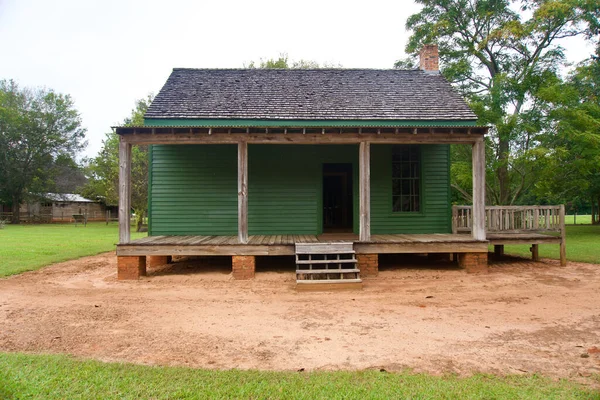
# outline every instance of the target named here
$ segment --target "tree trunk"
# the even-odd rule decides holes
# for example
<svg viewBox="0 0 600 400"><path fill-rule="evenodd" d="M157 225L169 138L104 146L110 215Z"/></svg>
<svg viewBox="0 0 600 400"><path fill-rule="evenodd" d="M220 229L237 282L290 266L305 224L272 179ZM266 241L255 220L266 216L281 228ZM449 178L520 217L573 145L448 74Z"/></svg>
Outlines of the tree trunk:
<svg viewBox="0 0 600 400"><path fill-rule="evenodd" d="M499 205L509 205L510 193L510 179L508 169L509 141L504 139L499 138L499 153L498 155L499 165L496 171L499 183Z"/></svg>
<svg viewBox="0 0 600 400"><path fill-rule="evenodd" d="M19 198L13 197L12 204L12 218L11 223L14 224L19 224L20 222L20 200Z"/></svg>
<svg viewBox="0 0 600 400"><path fill-rule="evenodd" d="M595 212L595 206L593 198L592 197L591 204L591 223L592 225L596 223Z"/></svg>

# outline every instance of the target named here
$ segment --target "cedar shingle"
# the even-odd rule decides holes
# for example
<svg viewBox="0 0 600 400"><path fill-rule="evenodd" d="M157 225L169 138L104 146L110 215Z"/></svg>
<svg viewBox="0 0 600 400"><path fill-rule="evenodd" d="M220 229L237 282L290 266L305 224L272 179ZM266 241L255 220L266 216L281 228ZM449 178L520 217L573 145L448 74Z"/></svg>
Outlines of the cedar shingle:
<svg viewBox="0 0 600 400"><path fill-rule="evenodd" d="M475 120L476 116L461 97L441 75L415 70L328 69L189 69L175 68L144 117L151 119L239 119L364 120Z"/></svg>

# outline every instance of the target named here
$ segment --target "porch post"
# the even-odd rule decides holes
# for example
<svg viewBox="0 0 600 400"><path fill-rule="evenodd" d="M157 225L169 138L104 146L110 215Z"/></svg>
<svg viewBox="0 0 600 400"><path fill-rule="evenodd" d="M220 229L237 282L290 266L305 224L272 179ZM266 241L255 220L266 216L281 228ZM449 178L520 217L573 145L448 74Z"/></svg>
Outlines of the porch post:
<svg viewBox="0 0 600 400"><path fill-rule="evenodd" d="M248 243L248 165L248 146L247 142L243 141L238 143L238 239L240 243L244 244Z"/></svg>
<svg viewBox="0 0 600 400"><path fill-rule="evenodd" d="M485 143L482 137L473 144L472 153L473 175L473 200L472 233L473 238L477 240L486 240L485 217Z"/></svg>
<svg viewBox="0 0 600 400"><path fill-rule="evenodd" d="M130 221L131 199L131 151L132 147L130 143L126 142L123 136L119 136L119 215L119 244L125 244L130 242Z"/></svg>
<svg viewBox="0 0 600 400"><path fill-rule="evenodd" d="M371 237L370 222L370 142L360 142L359 155L359 185L360 201L359 240L362 242L370 241Z"/></svg>

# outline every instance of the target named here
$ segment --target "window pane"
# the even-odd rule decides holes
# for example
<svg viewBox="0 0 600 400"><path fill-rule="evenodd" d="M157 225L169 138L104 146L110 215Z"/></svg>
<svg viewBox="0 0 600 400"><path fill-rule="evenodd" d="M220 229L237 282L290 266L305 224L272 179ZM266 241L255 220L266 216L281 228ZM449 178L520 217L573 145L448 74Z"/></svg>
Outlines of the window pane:
<svg viewBox="0 0 600 400"><path fill-rule="evenodd" d="M392 204L393 212L418 212L420 209L420 170L419 145L394 145L392 152Z"/></svg>

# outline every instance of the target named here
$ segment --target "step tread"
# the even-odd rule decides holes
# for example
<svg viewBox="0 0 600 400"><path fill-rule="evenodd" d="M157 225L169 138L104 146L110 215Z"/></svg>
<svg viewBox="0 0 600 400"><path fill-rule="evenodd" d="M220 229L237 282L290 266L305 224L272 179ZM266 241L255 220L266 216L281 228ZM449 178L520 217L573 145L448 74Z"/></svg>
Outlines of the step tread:
<svg viewBox="0 0 600 400"><path fill-rule="evenodd" d="M341 283L360 283L363 281L359 278L357 279L347 279L325 280L297 280L297 284L317 284L330 283L334 284Z"/></svg>
<svg viewBox="0 0 600 400"><path fill-rule="evenodd" d="M343 259L335 260L337 259L327 260L296 260L296 264L327 264L348 263L357 263L357 260L354 258L350 259Z"/></svg>
<svg viewBox="0 0 600 400"><path fill-rule="evenodd" d="M311 270L296 270L296 274L317 274L322 273L320 274L327 273L331 274L342 273L358 273L361 271L358 269L315 269Z"/></svg>

